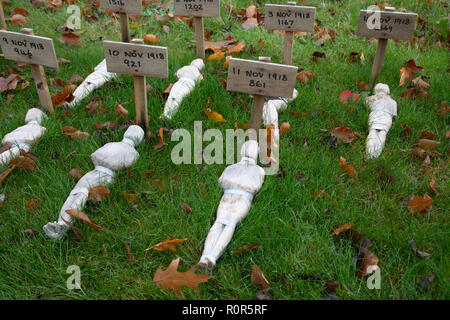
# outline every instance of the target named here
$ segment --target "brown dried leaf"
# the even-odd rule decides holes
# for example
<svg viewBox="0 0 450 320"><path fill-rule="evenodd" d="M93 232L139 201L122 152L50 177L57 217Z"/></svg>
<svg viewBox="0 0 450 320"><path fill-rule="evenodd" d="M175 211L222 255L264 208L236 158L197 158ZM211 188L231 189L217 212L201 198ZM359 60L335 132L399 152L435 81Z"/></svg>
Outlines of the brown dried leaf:
<svg viewBox="0 0 450 320"><path fill-rule="evenodd" d="M92 200L92 201L99 202L103 201L105 199L111 195L110 190L105 186L96 186L89 190L88 198Z"/></svg>
<svg viewBox="0 0 450 320"><path fill-rule="evenodd" d="M97 224L94 220L90 220L90 219L86 214L81 211L74 209L65 210L67 211L65 212L73 218L81 221L94 228L98 230L103 230L103 228ZM90 196L90 191L89 194Z"/></svg>
<svg viewBox="0 0 450 320"><path fill-rule="evenodd" d="M426 150L432 150L440 144L441 143L433 140L427 139L419 139L418 144L419 147Z"/></svg>
<svg viewBox="0 0 450 320"><path fill-rule="evenodd" d="M27 202L27 209L28 213L32 214L33 213L40 208L40 200L38 199L32 199L28 201Z"/></svg>
<svg viewBox="0 0 450 320"><path fill-rule="evenodd" d="M77 168L73 168L69 173L69 176L75 180L76 181L80 180L84 174L81 170Z"/></svg>
<svg viewBox="0 0 450 320"><path fill-rule="evenodd" d="M21 26L29 22L29 19L26 17L20 14L15 14L11 17L10 22L10 24L14 26Z"/></svg>
<svg viewBox="0 0 450 320"><path fill-rule="evenodd" d="M183 202L181 205L182 210L186 213L191 213L193 210L192 209L187 203Z"/></svg>
<svg viewBox="0 0 450 320"><path fill-rule="evenodd" d="M353 226L355 225L351 223L345 223L344 225L340 226L340 227L335 229L332 233L332 235L339 235L339 234L348 230Z"/></svg>
<svg viewBox="0 0 450 320"><path fill-rule="evenodd" d="M349 143L353 142L355 135L348 127L343 126L335 128L331 132L331 136L336 138L338 142Z"/></svg>
<svg viewBox="0 0 450 320"><path fill-rule="evenodd" d="M134 203L137 199L137 195L132 193L122 192L121 192L124 197L126 200L128 204L130 204Z"/></svg>
<svg viewBox="0 0 450 320"><path fill-rule="evenodd" d="M76 45L81 41L81 37L69 30L65 30L64 33L57 39L62 43L68 45Z"/></svg>
<svg viewBox="0 0 450 320"><path fill-rule="evenodd" d="M357 180L357 174L355 169L353 166L349 165L346 163L346 159L342 157L340 157L340 164L339 164L341 169L347 172L350 176L356 180Z"/></svg>
<svg viewBox="0 0 450 320"><path fill-rule="evenodd" d="M266 290L270 288L271 286L269 282L265 277L260 268L255 264L253 264L252 271L251 279L252 283L257 289L262 290Z"/></svg>
<svg viewBox="0 0 450 320"><path fill-rule="evenodd" d="M424 197L414 197L412 200L408 202L408 205L409 211L416 214L417 213L424 215L426 211L432 207L432 197L431 199L426 193Z"/></svg>

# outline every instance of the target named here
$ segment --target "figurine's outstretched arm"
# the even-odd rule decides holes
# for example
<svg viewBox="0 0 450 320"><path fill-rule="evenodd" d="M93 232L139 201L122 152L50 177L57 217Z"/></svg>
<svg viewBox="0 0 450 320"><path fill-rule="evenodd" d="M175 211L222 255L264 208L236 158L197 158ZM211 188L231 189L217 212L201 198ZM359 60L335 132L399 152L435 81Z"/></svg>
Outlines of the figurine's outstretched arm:
<svg viewBox="0 0 450 320"><path fill-rule="evenodd" d="M96 186L113 184L115 172L121 169L130 167L137 159L139 155L134 147L143 141L144 132L139 126L133 125L128 128L121 142L117 142L109 143L100 148L90 156L96 168L89 172L80 179L67 198L60 211L58 221L48 223L42 228L48 236L54 239L59 239L63 238L68 229L68 225L63 221L71 222L73 218L65 212L70 209L81 210L88 198L89 190Z"/></svg>
<svg viewBox="0 0 450 320"><path fill-rule="evenodd" d="M47 129L39 124L48 117L39 109L35 108L30 108L25 117L25 121L26 125L20 127L5 135L1 142L4 144L9 143L12 147L0 154L0 165L8 165L11 161L19 156L21 149L29 153L31 146L39 140Z"/></svg>
<svg viewBox="0 0 450 320"><path fill-rule="evenodd" d="M89 75L76 89L73 93L74 98L71 103L66 103L66 106L73 108L92 92L94 90L104 85L108 81L117 76L113 73L107 72L106 63L106 59L105 59L94 68L94 72Z"/></svg>
<svg viewBox="0 0 450 320"><path fill-rule="evenodd" d="M395 119L397 115L397 104L390 96L389 86L380 83L375 86L375 95L367 98L365 102L371 110L369 117L369 132L366 143L366 153L369 158L378 158L383 150L388 132L392 125L393 119Z"/></svg>
<svg viewBox="0 0 450 320"><path fill-rule="evenodd" d="M161 117L171 120L174 115L176 114L183 99L195 88L196 82L201 81L203 77L200 72L203 68L204 64L202 59L194 59L189 66L185 66L179 69L176 73L177 78L179 79L173 86L171 90L168 98L165 104L164 110Z"/></svg>

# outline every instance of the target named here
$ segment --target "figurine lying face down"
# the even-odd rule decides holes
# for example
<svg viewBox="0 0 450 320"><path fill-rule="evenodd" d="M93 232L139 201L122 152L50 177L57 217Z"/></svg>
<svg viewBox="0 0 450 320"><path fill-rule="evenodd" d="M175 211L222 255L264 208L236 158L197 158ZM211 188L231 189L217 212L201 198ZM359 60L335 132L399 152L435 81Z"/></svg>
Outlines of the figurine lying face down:
<svg viewBox="0 0 450 320"><path fill-rule="evenodd" d="M17 128L13 131L5 135L1 142L4 144L10 144L11 148L0 154L0 165L7 165L12 160L20 155L20 151L21 149L29 153L32 145L40 139L46 130L46 128L40 125L43 120L47 119L47 116L39 109L33 108L29 109L25 117L25 121L26 125Z"/></svg>
<svg viewBox="0 0 450 320"><path fill-rule="evenodd" d="M371 110L369 117L369 132L366 143L366 153L369 158L378 158L382 151L385 143L387 134L392 125L392 120L397 117L397 104L390 96L390 92L389 87L385 84L380 83L375 86L375 95L368 97L365 101Z"/></svg>
<svg viewBox="0 0 450 320"><path fill-rule="evenodd" d="M257 165L258 147L258 143L254 140L249 140L243 144L241 151L241 160L237 163L227 167L219 179L219 183L224 190L224 193L219 204L217 211L217 217L215 222L211 228L205 242L203 253L197 266L202 269L210 269L214 268L216 261L230 242L236 226L239 223L244 219L250 210L253 198L258 192L262 186L264 181L265 173L264 169Z"/></svg>
<svg viewBox="0 0 450 320"><path fill-rule="evenodd" d="M144 132L140 126L132 125L127 129L121 142L116 142L108 143L95 151L91 156L92 161L96 168L84 175L78 182L66 200L60 211L58 221L48 223L42 228L48 236L54 239L59 239L63 238L69 227L64 221L72 222L71 216L66 213L66 210L72 209L81 210L88 198L89 190L95 186L106 185L113 183L115 172L121 169L130 167L136 161L139 156L138 152L135 150L135 146L141 143L144 137Z"/></svg>

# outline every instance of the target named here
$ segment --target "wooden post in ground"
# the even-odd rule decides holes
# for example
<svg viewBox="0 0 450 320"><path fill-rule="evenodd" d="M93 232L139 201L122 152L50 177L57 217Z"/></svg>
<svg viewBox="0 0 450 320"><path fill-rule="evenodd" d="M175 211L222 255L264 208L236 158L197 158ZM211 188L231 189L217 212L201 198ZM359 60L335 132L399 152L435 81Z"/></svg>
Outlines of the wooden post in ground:
<svg viewBox="0 0 450 320"><path fill-rule="evenodd" d="M292 97L296 79L297 67L279 64L270 63L270 57L260 57L258 61L231 58L228 71L227 88L228 91L244 92L252 94L254 99L251 116L251 128L257 131L255 135L250 135L250 139L258 139L259 130L261 125L264 104L266 96L272 96L288 98Z"/></svg>
<svg viewBox="0 0 450 320"><path fill-rule="evenodd" d="M120 23L121 29L121 42L130 42L131 40L130 36L129 23L128 16L129 14L142 15L142 0L125 0L127 1L119 0L100 0L100 8L106 10L110 10L115 12L119 14Z"/></svg>
<svg viewBox="0 0 450 320"><path fill-rule="evenodd" d="M193 19L195 32L196 44L196 49L197 57L201 58L205 58L204 41L204 30L203 17L199 16L194 16Z"/></svg>
<svg viewBox="0 0 450 320"><path fill-rule="evenodd" d="M294 33L299 31L302 32L310 32L314 31L314 21L316 9L315 7L297 6L295 1L291 1L286 4L288 5L265 4L265 13L264 24L266 29L271 30L282 30L285 32L284 41L283 60L283 64L292 65L294 38Z"/></svg>
<svg viewBox="0 0 450 320"><path fill-rule="evenodd" d="M106 59L107 71L116 73L132 75L134 80L134 93L136 113L136 121L143 129L147 131L149 126L147 107L147 99L146 76L164 78L168 78L168 62L167 47L145 45L143 39L133 39L130 43L110 41L103 41L105 55Z"/></svg>
<svg viewBox="0 0 450 320"><path fill-rule="evenodd" d="M193 16L193 23L195 32L196 46L196 51L197 57L204 59L205 58L204 41L204 28L203 17L220 17L220 0L174 0L174 11L175 15L188 16Z"/></svg>
<svg viewBox="0 0 450 320"><path fill-rule="evenodd" d="M130 42L130 34L129 27L128 14L126 13L119 13L120 18L121 32L121 38L122 42Z"/></svg>
<svg viewBox="0 0 450 320"><path fill-rule="evenodd" d="M3 8L2 0L0 0L0 30L6 30L6 24Z"/></svg>
<svg viewBox="0 0 450 320"><path fill-rule="evenodd" d="M53 114L54 110L52 101L45 75L44 69L43 69L42 65L35 64L31 64L32 77L33 77L40 101L41 105L51 114ZM20 30L23 34L30 35L34 35L33 30L28 28L24 28Z"/></svg>
<svg viewBox="0 0 450 320"><path fill-rule="evenodd" d="M360 10L360 16L357 35L377 39L377 49L373 65L369 82L369 86L372 88L376 83L380 76L389 39L398 40L410 40L414 33L415 23L417 19L417 14L415 13L395 12L395 8L391 7L385 7L384 11L374 10Z"/></svg>

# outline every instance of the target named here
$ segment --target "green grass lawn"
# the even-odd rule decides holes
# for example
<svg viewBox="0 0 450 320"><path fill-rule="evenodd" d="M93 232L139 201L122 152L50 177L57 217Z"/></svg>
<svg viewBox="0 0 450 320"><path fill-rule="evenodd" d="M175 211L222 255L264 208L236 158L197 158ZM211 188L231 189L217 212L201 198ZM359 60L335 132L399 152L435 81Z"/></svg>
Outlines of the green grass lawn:
<svg viewBox="0 0 450 320"><path fill-rule="evenodd" d="M114 105L122 103L135 118L132 76L120 76L92 94L66 118L61 107L45 122L46 134L31 150L39 157L36 171L16 170L0 186L7 198L0 209L0 299L256 299L256 291L251 282L252 264L258 265L272 285L270 293L274 299L323 299L324 281L305 280L305 275L317 274L340 283L336 294L342 299L449 299L448 157L449 143L445 136L449 128L448 118L438 118L435 104L449 100L449 54L446 48L433 46L435 22L445 20L449 13L446 1L388 1L396 7L419 13L428 26L416 25L415 37L427 36L428 45L389 42L380 81L390 86L392 97L398 102L398 118L389 132L385 149L378 160L368 161L364 155L369 111L359 98L353 109L339 101L340 92L347 89L358 93L357 79L368 82L377 45L355 35L360 10L368 8L372 1L328 1L310 0L304 4L318 7L316 17L324 27L337 31L336 39L321 46L309 35L296 37L293 62L300 69L313 70L317 77L306 84L296 83L299 95L279 117L279 122L289 122L292 130L281 138L280 162L286 173L282 176L267 176L248 216L236 230L232 241L220 259L211 279L198 292L184 287L184 297L158 288L151 280L160 264L165 269L174 258L181 257L180 270L185 271L197 263L222 194L218 179L226 165L174 165L169 158L175 144L165 133L167 145L157 150L152 147L158 143L155 133L162 127L184 128L192 132L195 119L202 121L203 129L216 128L223 130L233 128L237 117L240 125L250 122L250 111L233 102L239 94L225 91L217 79L227 74L214 71L222 67L223 62L206 61L204 79L185 100L171 123L158 120L165 103L153 90L148 97L148 110L153 138L137 147L141 157L129 171L120 172L110 187L111 197L98 204L89 202L83 211L109 231L98 231L80 223L75 223L87 241L78 240L71 230L62 241L53 241L44 234L41 226L56 219L62 205L76 182L67 175L73 167L87 172L94 167L89 156L105 142L122 140L124 130L105 130L104 139L94 135L94 122L116 121ZM47 80L56 77L67 81L74 73L86 77L104 57L102 39L120 41L120 22L106 24L110 17L98 11L99 21L93 24L82 18L82 41L76 46L67 46L58 41L68 16L66 3L54 13L34 8L29 1L10 0L4 11L7 18L14 7L22 7L30 12L28 27L33 28L36 35L51 37L54 41L57 57L70 60L71 64L61 64L59 72L46 67ZM227 13L224 4L247 8L252 1L222 0L221 18L205 18L205 32L212 33L211 40L223 40L229 33L247 45L238 57L248 59L270 56L273 62L282 62L283 36L260 27L247 31L241 28L241 22ZM160 45L169 48L169 79L147 78L147 83L162 91L175 80L175 71L195 58L194 32L185 22L170 20L170 34L165 34L152 6L131 33L135 38L151 33L161 37ZM331 235L333 229L347 222L373 242L371 250L378 258L381 271L381 290L369 290L352 261L358 251L347 238ZM0 137L23 124L26 110L40 104L28 67L19 74L32 83L25 90L0 93ZM406 88L399 86L399 69L411 58L421 67L431 86L429 98L412 100L399 97ZM428 171L424 172L421 161L411 155L411 151L422 130L430 130L437 134L439 156L435 157ZM332 148L322 137L321 129L331 130L343 125L362 135L352 143ZM427 193L433 198L433 205L424 216L412 214L401 200L411 195L423 196ZM71 265L80 265L82 290L68 290L66 268ZM171 237L190 239L173 251L144 250ZM66 124L90 133L90 137L82 141L67 140L60 129ZM412 237L419 244L429 247L430 259L420 259L411 251L409 241ZM90 116L83 107L93 101L101 101L110 113ZM213 123L203 112L209 98L211 109L222 114L228 123ZM339 167L340 155L357 169L358 180L351 179ZM239 257L232 252L244 244L260 243L259 248ZM418 285L418 279L431 272L437 277L427 291ZM138 194L135 211L122 195L121 191ZM26 203L32 199L41 199L40 209L28 214ZM364 53L365 63L347 61L351 52ZM15 66L14 62L0 58L0 72ZM386 183L380 180L380 168L393 177L393 181ZM137 263L130 262L126 254L127 240ZM401 123L406 123L413 131L412 135L404 137ZM317 63L311 58L316 50L327 55ZM312 194L323 189L331 198L320 199ZM441 195L436 195L428 185L432 177ZM165 193L152 183L152 179L163 180ZM188 203L194 211L186 214L181 208L182 201ZM21 233L25 229L35 230L38 234L32 238ZM206 184L208 192L204 197L198 183ZM242 99L251 105L253 99L242 93ZM85 9L88 1L78 0L78 5ZM261 13L265 1L256 1ZM302 114L299 118L287 110L295 110ZM7 24L11 32L21 29ZM52 95L60 91L51 87Z"/></svg>

